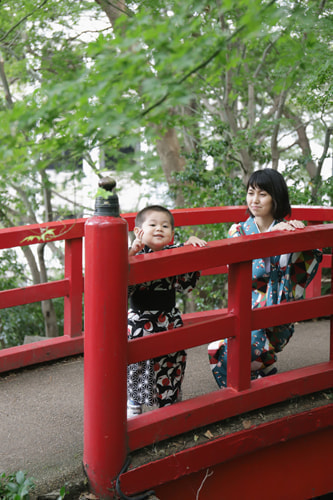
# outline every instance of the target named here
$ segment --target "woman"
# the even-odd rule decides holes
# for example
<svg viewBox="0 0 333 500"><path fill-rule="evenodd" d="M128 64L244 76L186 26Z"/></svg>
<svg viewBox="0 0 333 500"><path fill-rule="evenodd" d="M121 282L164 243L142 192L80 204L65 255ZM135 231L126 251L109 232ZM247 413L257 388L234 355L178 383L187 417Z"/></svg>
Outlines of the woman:
<svg viewBox="0 0 333 500"><path fill-rule="evenodd" d="M322 253L318 250L310 250L266 258L259 258L252 261L252 309L298 299L303 297L304 290L313 278L322 259ZM229 231L229 237L235 237L243 235L250 235L277 230L294 231L304 228L303 222L295 220L285 221L284 217L292 215L287 185L282 175L274 169L263 169L253 173L248 181L246 200L250 217L244 222L232 226ZM263 376L272 375L278 371L274 365L277 359L276 353L280 352L289 341L294 331L293 323L251 331L251 370L253 379ZM209 344L208 350L212 371L218 385L222 388L227 387L227 339Z"/></svg>

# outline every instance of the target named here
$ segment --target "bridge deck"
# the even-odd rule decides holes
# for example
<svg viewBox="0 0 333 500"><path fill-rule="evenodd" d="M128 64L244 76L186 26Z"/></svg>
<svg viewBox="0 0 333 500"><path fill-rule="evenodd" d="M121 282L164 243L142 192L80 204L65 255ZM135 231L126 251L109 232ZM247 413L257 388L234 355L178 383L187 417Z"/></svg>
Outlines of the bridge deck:
<svg viewBox="0 0 333 500"><path fill-rule="evenodd" d="M0 471L13 472L21 469L27 471L27 475L35 478L36 492L44 493L63 486L68 482L78 484L84 481L82 466L83 444L83 357L79 356L66 360L5 374L0 377L0 413L1 417L0 436L1 449L0 458ZM329 320L307 322L296 325L295 333L290 343L279 356L278 367L280 372L306 366L328 360L329 344ZM189 350L186 378L183 387L185 400L217 389L211 374L205 345Z"/></svg>

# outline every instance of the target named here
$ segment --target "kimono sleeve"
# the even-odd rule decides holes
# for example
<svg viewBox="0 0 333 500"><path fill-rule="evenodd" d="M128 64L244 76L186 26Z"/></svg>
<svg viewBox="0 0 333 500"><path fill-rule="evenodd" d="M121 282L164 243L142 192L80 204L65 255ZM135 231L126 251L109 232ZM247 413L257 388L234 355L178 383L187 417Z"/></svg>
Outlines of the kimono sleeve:
<svg viewBox="0 0 333 500"><path fill-rule="evenodd" d="M287 268L287 275L289 278L285 283L284 291L289 300L296 300L303 298L304 292L306 288L314 278L317 272L322 259L322 252L319 250L306 250L308 251L296 252L291 254Z"/></svg>
<svg viewBox="0 0 333 500"><path fill-rule="evenodd" d="M245 234L243 229L240 223L236 224L233 224L230 228L228 232L228 238L231 238L240 236Z"/></svg>
<svg viewBox="0 0 333 500"><path fill-rule="evenodd" d="M191 292L196 285L197 282L200 276L200 271L195 271L193 272L187 273L177 276L175 286L176 290L186 294Z"/></svg>

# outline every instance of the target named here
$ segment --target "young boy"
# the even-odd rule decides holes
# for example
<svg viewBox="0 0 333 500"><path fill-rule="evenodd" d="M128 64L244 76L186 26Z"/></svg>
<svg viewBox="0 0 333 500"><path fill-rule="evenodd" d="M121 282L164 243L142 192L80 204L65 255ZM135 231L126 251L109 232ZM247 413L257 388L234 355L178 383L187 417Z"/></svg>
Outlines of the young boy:
<svg viewBox="0 0 333 500"><path fill-rule="evenodd" d="M133 339L159 332L181 327L183 323L179 309L175 306L175 293L176 289L186 293L190 292L196 284L200 274L196 271L177 276L173 276L143 283L130 287L129 291L130 307L128 314L128 338ZM127 418L140 414L142 410L142 405L162 407L174 403L180 399L181 385L183 380L186 362L186 352L182 350L174 353L161 356L157 358L136 363L128 366L127 389ZM134 231L136 237L129 251L129 257L140 253L148 253L181 246L170 244L174 236L174 219L172 213L167 209L158 205L153 205L145 208L137 214ZM183 244L202 247L206 245L205 241L193 236Z"/></svg>

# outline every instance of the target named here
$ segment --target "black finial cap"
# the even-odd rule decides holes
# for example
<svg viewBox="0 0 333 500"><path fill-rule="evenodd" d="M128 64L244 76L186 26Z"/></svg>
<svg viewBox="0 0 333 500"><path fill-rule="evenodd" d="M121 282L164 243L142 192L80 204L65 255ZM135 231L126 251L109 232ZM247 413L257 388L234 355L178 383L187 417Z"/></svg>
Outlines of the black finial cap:
<svg viewBox="0 0 333 500"><path fill-rule="evenodd" d="M116 181L110 177L106 177L99 180L99 187L110 193L110 195L106 198L100 196L96 198L94 215L101 216L107 216L118 217L120 216L119 201L118 196L112 191L116 186Z"/></svg>

